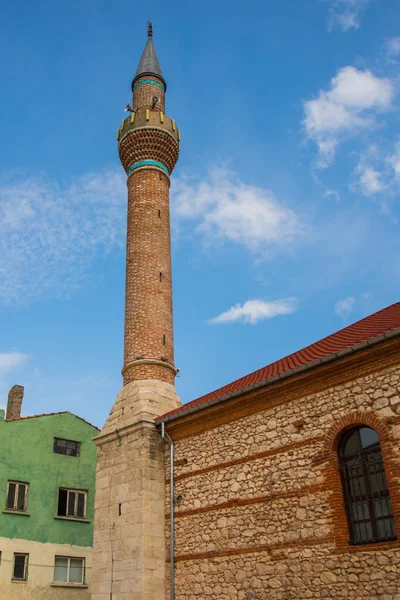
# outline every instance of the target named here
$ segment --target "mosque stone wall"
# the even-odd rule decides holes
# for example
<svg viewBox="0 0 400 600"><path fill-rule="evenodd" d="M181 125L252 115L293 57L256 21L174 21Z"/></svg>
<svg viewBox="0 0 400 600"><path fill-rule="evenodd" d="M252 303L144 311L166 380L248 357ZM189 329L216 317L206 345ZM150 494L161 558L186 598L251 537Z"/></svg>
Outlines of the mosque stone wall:
<svg viewBox="0 0 400 600"><path fill-rule="evenodd" d="M400 451L400 367L396 365L380 371L358 376L354 380L268 408L262 411L178 440L175 444L175 482L176 516L175 526L176 600L296 600L324 598L334 600L338 598L400 600L400 545L398 541L356 546L349 545L349 536L337 460L337 444L343 432L355 425L364 424L375 429L379 433L397 531L400 535ZM169 500L167 487L166 508L166 535L169 540ZM168 475L169 463L166 453L166 470Z"/></svg>

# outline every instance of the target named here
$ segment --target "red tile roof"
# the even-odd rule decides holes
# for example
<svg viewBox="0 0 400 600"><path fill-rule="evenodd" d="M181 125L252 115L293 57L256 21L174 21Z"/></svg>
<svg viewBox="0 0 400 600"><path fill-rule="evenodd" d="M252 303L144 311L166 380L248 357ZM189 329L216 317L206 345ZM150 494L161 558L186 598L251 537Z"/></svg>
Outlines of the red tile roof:
<svg viewBox="0 0 400 600"><path fill-rule="evenodd" d="M55 415L70 414L74 416L99 431L101 431L98 427L94 425L82 418L69 411L59 411L61 412L45 413L36 415L32 415L20 417L17 417L9 419L3 419L7 422L17 421L35 418L53 416Z"/></svg>
<svg viewBox="0 0 400 600"><path fill-rule="evenodd" d="M298 367L313 366L327 362L327 357L335 358L336 354L361 344L365 346L367 342L378 336L382 336L400 327L400 302L399 302L373 314L304 348L270 364L212 392L205 395L159 417L156 421L164 421L174 417L183 416L188 412L205 408L207 404L215 403L221 398L233 393L237 394L249 387L289 373Z"/></svg>

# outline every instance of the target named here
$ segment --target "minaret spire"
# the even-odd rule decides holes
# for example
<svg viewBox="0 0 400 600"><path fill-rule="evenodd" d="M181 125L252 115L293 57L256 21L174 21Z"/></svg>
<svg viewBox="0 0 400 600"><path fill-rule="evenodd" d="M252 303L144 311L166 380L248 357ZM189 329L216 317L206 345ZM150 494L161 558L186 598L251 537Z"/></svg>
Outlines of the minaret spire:
<svg viewBox="0 0 400 600"><path fill-rule="evenodd" d="M153 27L151 22L149 21L147 30L148 38L132 83L132 91L138 78L145 75L148 76L155 76L161 79L161 80L164 85L164 90L166 90L166 83L162 75L162 71L160 65L153 40Z"/></svg>

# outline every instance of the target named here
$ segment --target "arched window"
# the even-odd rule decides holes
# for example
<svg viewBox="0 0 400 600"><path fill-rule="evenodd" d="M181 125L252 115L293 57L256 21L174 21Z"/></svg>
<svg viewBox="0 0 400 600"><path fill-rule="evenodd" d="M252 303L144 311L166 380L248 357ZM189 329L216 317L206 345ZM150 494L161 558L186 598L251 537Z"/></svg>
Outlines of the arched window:
<svg viewBox="0 0 400 600"><path fill-rule="evenodd" d="M350 533L350 543L356 544L382 542L397 539L382 454L378 435L372 428L362 426L352 429L343 436L339 446L339 457L342 482Z"/></svg>

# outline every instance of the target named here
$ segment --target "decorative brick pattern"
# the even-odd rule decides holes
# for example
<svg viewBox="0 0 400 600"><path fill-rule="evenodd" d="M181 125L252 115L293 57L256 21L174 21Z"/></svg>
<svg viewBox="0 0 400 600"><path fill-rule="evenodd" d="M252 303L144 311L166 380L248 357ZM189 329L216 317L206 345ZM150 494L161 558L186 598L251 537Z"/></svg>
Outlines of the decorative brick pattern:
<svg viewBox="0 0 400 600"><path fill-rule="evenodd" d="M128 211L127 222L124 360L123 374L125 385L134 380L156 379L173 384L175 375L174 363L170 226L169 197L169 177L155 166L142 166L130 173L127 183L128 189ZM121 131L128 130L120 139L118 147L121 161L127 174L133 165L141 161L150 160L163 164L171 173L177 161L179 153L178 135L173 121L166 117L162 122L161 115L155 116L155 106L150 106L155 92L161 98L157 111L164 110L164 93L157 85L145 83L134 90L135 108L138 113L132 124L129 119L124 122ZM143 77L137 80L136 84L149 78Z"/></svg>
<svg viewBox="0 0 400 600"><path fill-rule="evenodd" d="M178 144L168 132L161 129L133 129L129 134L122 138L119 144L119 152L121 162L127 173L133 164L142 160L151 159L164 164L168 169L169 173L171 173L178 159L179 152L179 148Z"/></svg>
<svg viewBox="0 0 400 600"><path fill-rule="evenodd" d="M400 541L351 547L336 456L338 440L346 429L361 424L375 428L380 437L397 530L399 534L400 484L400 367L396 365L373 372L359 370L355 379L282 403L269 406L266 395L264 410L209 429L198 434L175 440L176 554L176 600L249 600L296 600L323 598L334 600L341 598L400 600ZM165 510L168 516L169 488L167 484ZM169 462L166 454L166 470L168 474ZM168 540L168 517L166 535Z"/></svg>
<svg viewBox="0 0 400 600"><path fill-rule="evenodd" d="M173 364L174 360L172 312L172 297L169 200L169 181L167 176L156 170L144 169L132 173L128 180L128 214L125 315L125 342L124 365L133 364L124 374L124 384L134 379L158 379L174 383L174 372L161 365L133 365L136 357L160 360L164 357L168 363Z"/></svg>
<svg viewBox="0 0 400 600"><path fill-rule="evenodd" d="M154 106L154 110L165 112L165 92L158 85L145 83L137 87L133 92L133 107L134 111L153 108L153 98L156 97L160 99ZM154 75L150 76L146 75L137 79L135 82L135 86L142 81L146 81L150 79L158 81L164 89L164 85L162 81Z"/></svg>

